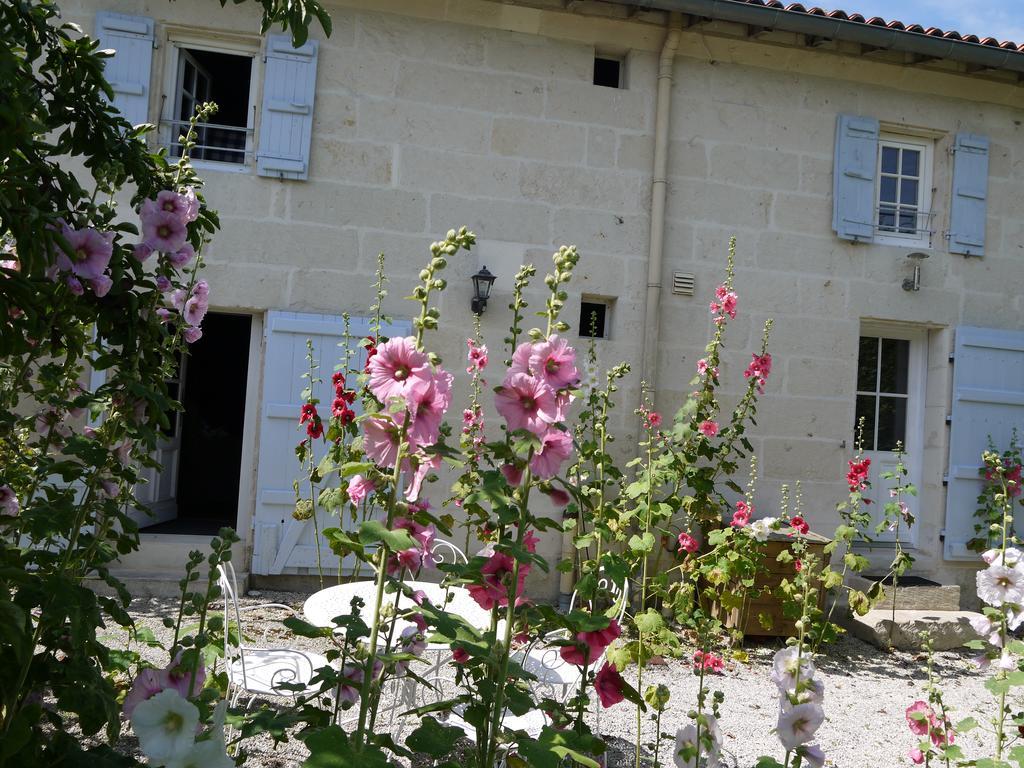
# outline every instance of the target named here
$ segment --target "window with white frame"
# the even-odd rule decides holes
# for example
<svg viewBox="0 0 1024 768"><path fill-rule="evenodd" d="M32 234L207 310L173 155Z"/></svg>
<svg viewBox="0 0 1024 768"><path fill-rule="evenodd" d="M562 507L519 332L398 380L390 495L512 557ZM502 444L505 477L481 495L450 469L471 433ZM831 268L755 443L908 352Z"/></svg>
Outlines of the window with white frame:
<svg viewBox="0 0 1024 768"><path fill-rule="evenodd" d="M206 121L198 125L196 144L191 156L194 160L244 166L253 159L253 131L255 112L255 57L258 49L254 46L225 47L193 40L171 40L165 85L163 114L161 124L163 142L173 157L181 153L180 139L188 130L189 121L199 104L210 101L218 105L217 111Z"/></svg>
<svg viewBox="0 0 1024 768"><path fill-rule="evenodd" d="M931 172L934 141L927 139L906 136L881 134L878 146L876 182L876 234L875 241L899 245L929 245L932 233L931 190Z"/></svg>

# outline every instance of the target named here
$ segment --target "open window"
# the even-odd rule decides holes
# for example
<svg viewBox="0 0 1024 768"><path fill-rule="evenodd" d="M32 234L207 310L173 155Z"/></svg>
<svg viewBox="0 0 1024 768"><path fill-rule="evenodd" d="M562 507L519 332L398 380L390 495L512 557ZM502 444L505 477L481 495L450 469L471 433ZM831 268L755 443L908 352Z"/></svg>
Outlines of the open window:
<svg viewBox="0 0 1024 768"><path fill-rule="evenodd" d="M190 119L199 105L210 100L218 105L218 111L198 126L197 142L192 152L193 160L243 167L252 161L255 106L255 63L256 49L217 47L200 42L172 40L170 44L161 128L162 140L172 156L179 156L182 150L179 138L187 132Z"/></svg>
<svg viewBox="0 0 1024 768"><path fill-rule="evenodd" d="M881 134L878 147L876 186L877 216L875 241L890 244L929 247L931 235L931 172L934 141L909 136Z"/></svg>

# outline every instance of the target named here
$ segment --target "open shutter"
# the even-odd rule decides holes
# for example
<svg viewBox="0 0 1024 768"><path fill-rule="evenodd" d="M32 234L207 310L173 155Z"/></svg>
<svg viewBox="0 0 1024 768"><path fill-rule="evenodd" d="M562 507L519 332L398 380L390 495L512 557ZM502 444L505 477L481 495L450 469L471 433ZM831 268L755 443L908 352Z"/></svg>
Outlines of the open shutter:
<svg viewBox="0 0 1024 768"><path fill-rule="evenodd" d="M875 118L847 115L838 115L834 158L833 229L840 238L860 242L869 242L873 239L875 218L875 179L877 164L879 133L879 123Z"/></svg>
<svg viewBox="0 0 1024 768"><path fill-rule="evenodd" d="M149 122L150 81L154 38L154 23L152 18L102 11L97 13L96 24L96 35L100 43L100 49L115 49L115 55L105 60L104 75L114 91L113 105L118 109L124 118L134 125Z"/></svg>
<svg viewBox="0 0 1024 768"><path fill-rule="evenodd" d="M258 574L296 573L298 569L315 568L317 564L314 529L311 520L297 521L292 517L295 501L293 482L303 474L295 455L295 446L304 436L304 427L299 427L299 415L306 381L301 375L308 370L306 339L312 341L314 358L319 364L320 383L313 393L321 402L319 411L326 421L333 398L331 375L342 354L337 345L343 342L344 320L339 316L272 311L267 316L263 390L260 423L252 572ZM354 344L370 333L370 319L351 317L350 332ZM381 330L384 335L407 335L412 327L408 321L396 321ZM318 511L319 529L338 524L338 519ZM353 359L352 366L360 369L365 363L365 350L360 347ZM321 556L326 565L338 562L324 542ZM317 457L321 459L324 449L321 444ZM303 497L308 496L308 488L303 488Z"/></svg>
<svg viewBox="0 0 1024 768"><path fill-rule="evenodd" d="M955 138L954 155L953 189L950 218L949 252L972 256L983 256L985 252L986 207L989 158L989 141L987 137L968 133L958 133Z"/></svg>
<svg viewBox="0 0 1024 768"><path fill-rule="evenodd" d="M1024 331L1008 331L960 326L956 331L954 359L954 375L945 522L945 557L956 560L977 560L978 555L967 549L967 542L974 537L975 513L983 479L979 472L982 465L982 452L987 449L990 436L998 451L1009 446L1014 428L1024 431Z"/></svg>
<svg viewBox="0 0 1024 768"><path fill-rule="evenodd" d="M257 170L260 175L291 179L308 179L318 48L318 42L310 39L301 48L293 48L290 37L281 35L270 35L267 41L259 146L257 154Z"/></svg>

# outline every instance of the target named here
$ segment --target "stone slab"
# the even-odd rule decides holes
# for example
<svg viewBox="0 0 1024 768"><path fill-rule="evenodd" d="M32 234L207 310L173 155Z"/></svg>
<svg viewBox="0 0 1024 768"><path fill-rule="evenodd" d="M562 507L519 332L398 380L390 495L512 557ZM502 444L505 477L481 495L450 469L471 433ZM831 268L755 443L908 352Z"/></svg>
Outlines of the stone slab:
<svg viewBox="0 0 1024 768"><path fill-rule="evenodd" d="M895 611L895 623L891 610L875 609L862 616L850 614L843 623L852 635L883 649L892 648L900 650L919 650L925 648L925 638L930 635L934 650L950 650L962 646L967 642L978 638L969 621L980 614L968 611L945 611L899 610Z"/></svg>
<svg viewBox="0 0 1024 768"><path fill-rule="evenodd" d="M179 597L181 593L180 581L184 574L183 570L175 571L149 571L122 569L112 569L110 573L124 583L133 597ZM102 579L91 577L84 580L83 585L100 595L113 596L114 592ZM236 578L241 596L248 592L250 578L248 572L236 572ZM203 568L200 583L205 584L206 572Z"/></svg>
<svg viewBox="0 0 1024 768"><path fill-rule="evenodd" d="M929 611L959 611L961 607L960 602L960 586L956 584L944 585L938 585L931 586L897 586L896 603L898 610ZM855 574L851 574L847 579L847 583L856 590L865 591L872 585L873 581ZM883 603L891 606L892 596L892 586L884 586L886 596Z"/></svg>

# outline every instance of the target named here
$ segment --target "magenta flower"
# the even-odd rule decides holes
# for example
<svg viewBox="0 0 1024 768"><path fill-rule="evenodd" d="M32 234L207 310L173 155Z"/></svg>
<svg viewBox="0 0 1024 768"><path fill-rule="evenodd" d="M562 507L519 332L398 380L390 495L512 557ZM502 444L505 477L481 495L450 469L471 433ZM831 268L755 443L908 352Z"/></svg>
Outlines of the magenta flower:
<svg viewBox="0 0 1024 768"><path fill-rule="evenodd" d="M569 493L562 489L552 487L545 492L551 500L556 506L563 507L567 506L571 500Z"/></svg>
<svg viewBox="0 0 1024 768"><path fill-rule="evenodd" d="M408 432L410 439L423 446L432 445L438 440L441 422L451 402L451 387L453 378L451 374L439 368L425 387L410 393L409 406L412 418Z"/></svg>
<svg viewBox="0 0 1024 768"><path fill-rule="evenodd" d="M405 518L397 518L394 522L395 530L403 529L408 531L421 550L425 552L430 552L432 547L432 543L436 535L436 530L433 525L422 525L413 520Z"/></svg>
<svg viewBox="0 0 1024 768"><path fill-rule="evenodd" d="M908 752L908 757L914 765L919 765L925 763L925 756L923 752L919 748L915 747Z"/></svg>
<svg viewBox="0 0 1024 768"><path fill-rule="evenodd" d="M190 262L195 256L195 251L192 245L186 241L179 250L173 253L168 254L168 260L174 267L179 268Z"/></svg>
<svg viewBox="0 0 1024 768"><path fill-rule="evenodd" d="M541 439L541 450L535 454L530 463L530 469L538 479L548 479L557 475L563 463L569 456L572 450L572 438L570 434L557 429L550 429Z"/></svg>
<svg viewBox="0 0 1024 768"><path fill-rule="evenodd" d="M576 634L576 645L561 646L560 654L566 662L580 666L587 666L593 661L599 659L609 645L621 635L621 628L616 620L612 619L607 627L601 630L580 632Z"/></svg>
<svg viewBox="0 0 1024 768"><path fill-rule="evenodd" d="M182 655L181 651L163 672L168 687L173 688L184 698L188 698L192 675L192 670L182 665ZM192 684L192 693L195 697L206 683L206 672L204 664L200 660L196 669L194 686Z"/></svg>
<svg viewBox="0 0 1024 768"><path fill-rule="evenodd" d="M196 326L190 326L185 328L182 334L186 343L193 344L201 338L203 334L202 330Z"/></svg>
<svg viewBox="0 0 1024 768"><path fill-rule="evenodd" d="M928 734L930 720L934 718L934 713L931 707L923 700L918 700L908 707L905 714L908 725L912 733L918 736L924 736Z"/></svg>
<svg viewBox="0 0 1024 768"><path fill-rule="evenodd" d="M209 283L205 280L198 280L193 287L192 295L205 299L208 299L209 293Z"/></svg>
<svg viewBox="0 0 1024 768"><path fill-rule="evenodd" d="M101 233L92 228L77 230L64 226L62 233L70 247L70 253L61 250L57 253L56 262L61 271L70 272L79 277L88 280L99 277L108 266L112 256L114 233Z"/></svg>
<svg viewBox="0 0 1024 768"><path fill-rule="evenodd" d="M441 463L441 457L437 455L429 456L420 453L415 456L416 464L414 469L410 460L403 461L403 470L411 474L405 493L406 500L410 502L416 502L421 491L422 484L431 470L437 469Z"/></svg>
<svg viewBox="0 0 1024 768"><path fill-rule="evenodd" d="M202 322L209 308L208 301L205 297L193 295L186 301L182 310L182 314L185 321L188 325L198 327Z"/></svg>
<svg viewBox="0 0 1024 768"><path fill-rule="evenodd" d="M410 336L392 339L377 347L377 353L369 360L368 369L370 376L368 387L376 398L382 403L386 403L392 398L403 398L413 407L417 396L421 396L431 382L432 376L427 355L416 349L415 339Z"/></svg>
<svg viewBox="0 0 1024 768"><path fill-rule="evenodd" d="M536 376L545 381L551 388L556 390L575 385L579 379L578 371L575 365L575 350L569 345L565 339L553 334L544 342L534 344L529 360L529 366Z"/></svg>
<svg viewBox="0 0 1024 768"><path fill-rule="evenodd" d="M698 541L690 534L684 531L679 534L678 541L679 549L691 554L697 551L699 547Z"/></svg>
<svg viewBox="0 0 1024 768"><path fill-rule="evenodd" d="M132 248L132 255L140 262L145 262L153 253L153 249L144 243L137 243Z"/></svg>
<svg viewBox="0 0 1024 768"><path fill-rule="evenodd" d="M82 296L84 293L84 288L81 281L73 275L68 275L66 278L66 283L71 293L76 296Z"/></svg>
<svg viewBox="0 0 1024 768"><path fill-rule="evenodd" d="M19 504L17 496L11 487L5 484L0 486L0 514L13 517L18 515L19 511Z"/></svg>
<svg viewBox="0 0 1024 768"><path fill-rule="evenodd" d="M163 190L158 193L155 201L151 199L144 201L140 209L140 216L150 216L158 212L167 213L174 215L186 224L196 220L198 213L198 202L193 188L188 188L185 193L180 193L170 190Z"/></svg>
<svg viewBox="0 0 1024 768"><path fill-rule="evenodd" d="M508 606L508 591L505 583L506 577L511 577L515 564L514 558L503 552L493 552L488 561L481 569L484 584L469 584L466 588L474 600L485 610L491 610L495 605ZM520 564L515 592L518 604L523 590L526 576L530 569L530 564Z"/></svg>
<svg viewBox="0 0 1024 768"><path fill-rule="evenodd" d="M624 700L625 696L623 692L625 683L615 666L607 661L595 677L594 687L598 694L602 706L608 708Z"/></svg>
<svg viewBox="0 0 1024 768"><path fill-rule="evenodd" d="M166 276L161 275L156 278L156 285L157 289L161 292L165 292L169 291L172 287L172 283Z"/></svg>
<svg viewBox="0 0 1024 768"><path fill-rule="evenodd" d="M719 424L712 420L705 420L699 424L699 430L706 438L713 438L719 433Z"/></svg>
<svg viewBox="0 0 1024 768"><path fill-rule="evenodd" d="M147 211L144 204L141 217L144 243L153 250L171 253L177 252L184 246L187 236L187 229L185 221L172 212L159 209Z"/></svg>
<svg viewBox="0 0 1024 768"><path fill-rule="evenodd" d="M347 493L350 500L353 504L358 505L367 495L375 490L375 486L373 482L360 474L353 476L348 485Z"/></svg>
<svg viewBox="0 0 1024 768"><path fill-rule="evenodd" d="M140 671L123 703L123 714L130 719L137 705L160 692L170 685L165 671L147 668Z"/></svg>
<svg viewBox="0 0 1024 768"><path fill-rule="evenodd" d="M364 439L364 450L368 458L380 465L386 467L394 467L397 457L399 442L399 431L398 426L390 416L366 419L363 423Z"/></svg>
<svg viewBox="0 0 1024 768"><path fill-rule="evenodd" d="M100 298L106 296L109 292L113 285L112 279L107 274L103 274L90 280L90 285L95 295Z"/></svg>
<svg viewBox="0 0 1024 768"><path fill-rule="evenodd" d="M506 481L509 485L518 486L521 482L523 473L521 469L512 464L505 464L500 467L500 470Z"/></svg>
<svg viewBox="0 0 1024 768"><path fill-rule="evenodd" d="M524 373L510 373L507 377L495 396L495 404L500 415L505 419L510 430L525 429L539 436L547 432L550 425L558 420L558 406L554 391L542 381Z"/></svg>
<svg viewBox="0 0 1024 768"><path fill-rule="evenodd" d="M529 342L523 342L518 346L513 354L511 364L508 370L508 375L516 373L521 373L531 375L530 360L532 356L534 347L533 343Z"/></svg>

